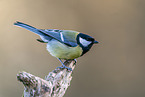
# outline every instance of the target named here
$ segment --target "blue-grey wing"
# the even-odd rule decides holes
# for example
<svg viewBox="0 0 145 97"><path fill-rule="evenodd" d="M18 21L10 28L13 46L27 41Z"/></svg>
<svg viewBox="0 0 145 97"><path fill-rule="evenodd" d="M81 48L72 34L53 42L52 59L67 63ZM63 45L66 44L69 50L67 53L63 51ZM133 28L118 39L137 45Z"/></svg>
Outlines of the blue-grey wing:
<svg viewBox="0 0 145 97"><path fill-rule="evenodd" d="M57 40L62 43L71 47L76 47L77 45L77 43L75 42L69 41L63 34L63 30L53 29L48 29L42 30L44 29L39 29L39 31L49 36L49 37L53 37L52 38Z"/></svg>
<svg viewBox="0 0 145 97"><path fill-rule="evenodd" d="M40 31L38 31L40 30L36 28L27 24L20 22L18 22L18 21L13 24L20 27L21 27L33 32L41 37L41 39L45 42L47 42L53 38L47 35L48 34L43 33Z"/></svg>
<svg viewBox="0 0 145 97"><path fill-rule="evenodd" d="M62 43L63 43L71 47L76 47L77 45L77 43L75 42L71 42L73 41L67 40L69 39L65 37L62 32L64 31L62 30L53 29L49 29L41 30L43 29L38 29L27 24L20 22L19 23L18 21L14 23L14 25L24 28L35 33L40 36L40 37L42 40L42 41L38 39L38 41L43 42L48 42L52 39L55 39Z"/></svg>

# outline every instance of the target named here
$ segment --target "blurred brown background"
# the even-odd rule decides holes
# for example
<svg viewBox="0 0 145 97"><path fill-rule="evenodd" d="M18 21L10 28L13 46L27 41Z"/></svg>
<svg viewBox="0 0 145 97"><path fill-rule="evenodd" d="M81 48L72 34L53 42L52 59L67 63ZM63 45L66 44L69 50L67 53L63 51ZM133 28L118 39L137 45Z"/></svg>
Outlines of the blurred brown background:
<svg viewBox="0 0 145 97"><path fill-rule="evenodd" d="M55 29L53 28L62 29L67 29L80 31L88 34L96 38L100 43L100 44L93 46L90 52L89 52L84 56L78 59L77 65L73 73L73 79L70 86L67 91L64 97L145 97L145 30L145 0L0 0L0 97L21 97L23 91L23 87L22 83L18 82L16 78L16 74L20 71L26 71L43 78L51 71L62 64L55 58L50 55L46 50L46 45L38 42L35 40L39 37L31 32L15 26L12 24L16 21L20 21L34 26L38 28L44 29Z"/></svg>

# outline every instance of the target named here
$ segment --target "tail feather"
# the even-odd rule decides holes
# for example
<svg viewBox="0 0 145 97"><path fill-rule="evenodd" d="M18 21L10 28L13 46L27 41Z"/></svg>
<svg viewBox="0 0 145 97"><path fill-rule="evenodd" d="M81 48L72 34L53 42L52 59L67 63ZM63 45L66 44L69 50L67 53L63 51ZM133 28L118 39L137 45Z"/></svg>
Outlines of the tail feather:
<svg viewBox="0 0 145 97"><path fill-rule="evenodd" d="M14 25L24 28L35 33L39 35L42 35L43 37L44 34L38 30L38 29L27 24L25 24L21 22L18 22L18 21L14 23Z"/></svg>

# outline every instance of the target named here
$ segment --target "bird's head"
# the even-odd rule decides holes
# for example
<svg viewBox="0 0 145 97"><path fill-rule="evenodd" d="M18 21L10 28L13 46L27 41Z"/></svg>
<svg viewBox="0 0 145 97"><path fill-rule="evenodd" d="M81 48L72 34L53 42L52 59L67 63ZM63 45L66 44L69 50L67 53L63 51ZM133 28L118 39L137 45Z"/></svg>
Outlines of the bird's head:
<svg viewBox="0 0 145 97"><path fill-rule="evenodd" d="M82 47L83 52L82 55L83 55L90 50L94 43L95 44L100 43L97 41L92 37L88 35L81 33L80 32L77 36L77 44L81 47Z"/></svg>

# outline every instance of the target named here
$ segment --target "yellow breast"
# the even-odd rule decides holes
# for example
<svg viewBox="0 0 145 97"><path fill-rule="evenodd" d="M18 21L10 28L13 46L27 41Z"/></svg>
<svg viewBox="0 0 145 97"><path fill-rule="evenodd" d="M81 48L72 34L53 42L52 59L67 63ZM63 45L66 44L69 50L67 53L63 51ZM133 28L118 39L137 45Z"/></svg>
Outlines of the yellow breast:
<svg viewBox="0 0 145 97"><path fill-rule="evenodd" d="M56 40L51 40L47 45L47 49L52 56L63 59L74 59L80 57L82 53L82 48L78 46L76 47L69 47L63 44Z"/></svg>

